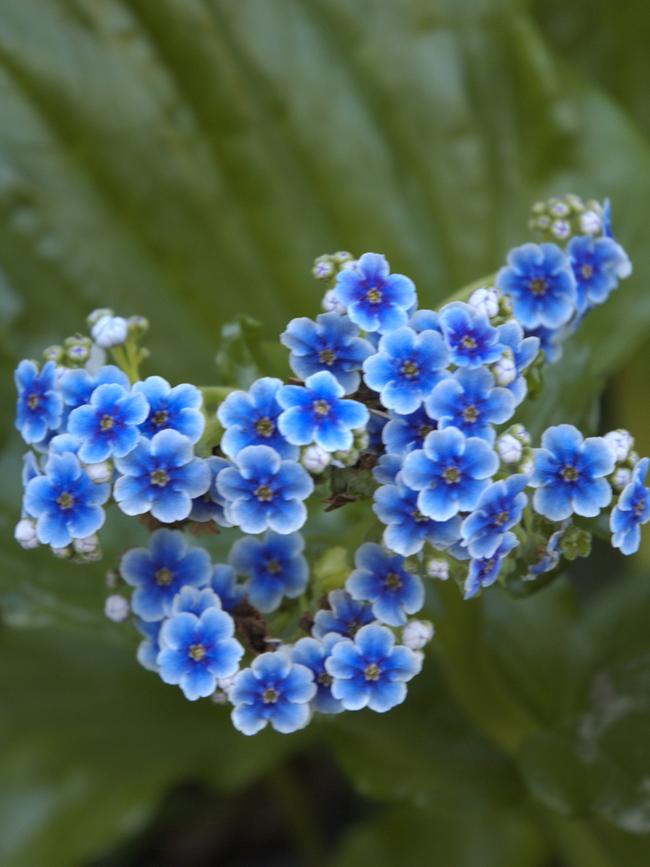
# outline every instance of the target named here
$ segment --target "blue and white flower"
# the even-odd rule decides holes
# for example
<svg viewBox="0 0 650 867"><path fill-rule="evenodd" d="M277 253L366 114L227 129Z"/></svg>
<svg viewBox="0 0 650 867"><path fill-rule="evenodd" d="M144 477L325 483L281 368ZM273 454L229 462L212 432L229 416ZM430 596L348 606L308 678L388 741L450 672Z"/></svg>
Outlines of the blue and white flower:
<svg viewBox="0 0 650 867"><path fill-rule="evenodd" d="M418 492L398 483L384 485L375 491L373 511L386 526L383 537L383 541L387 548L405 557L418 553L426 543L438 549L445 549L460 539L460 517L456 516L444 522L435 521L423 515L418 508Z"/></svg>
<svg viewBox="0 0 650 867"><path fill-rule="evenodd" d="M16 369L14 377L18 394L15 425L26 443L41 443L49 432L57 429L61 421L63 410L63 401L57 389L57 368L53 361L46 362L40 370L32 360L22 360Z"/></svg>
<svg viewBox="0 0 650 867"><path fill-rule="evenodd" d="M134 394L143 394L149 406L149 413L140 427L142 434L150 438L162 430L171 429L179 432L195 443L201 438L205 425L205 419L201 410L202 404L202 395L198 388L186 383L171 387L168 381L159 376L150 376L145 380L135 383L132 390Z"/></svg>
<svg viewBox="0 0 650 867"><path fill-rule="evenodd" d="M231 523L226 519L224 511L225 499L217 492L216 481L219 472L229 466L231 462L216 456L210 456L204 460L210 470L211 478L210 484L206 492L193 499L189 520L201 523L213 522L222 527L232 527Z"/></svg>
<svg viewBox="0 0 650 867"><path fill-rule="evenodd" d="M499 327L499 338L502 344L511 352L515 370L514 380L506 386L514 395L516 406L520 404L526 396L528 388L524 373L533 362L539 353L541 344L539 337L533 336L526 336L524 330L517 321L512 320Z"/></svg>
<svg viewBox="0 0 650 867"><path fill-rule="evenodd" d="M364 253L353 267L339 272L334 290L337 301L344 306L352 322L368 332L387 332L406 324L409 310L416 303L416 289L411 279L401 274L390 274L388 262L383 255L372 253Z"/></svg>
<svg viewBox="0 0 650 867"><path fill-rule="evenodd" d="M612 543L613 547L620 549L623 554L630 555L638 551L641 539L640 527L650 520L650 491L646 485L646 479L650 465L650 459L644 458L636 465L631 482L624 488L617 503L612 511L610 519L610 527L613 534Z"/></svg>
<svg viewBox="0 0 650 867"><path fill-rule="evenodd" d="M332 677L326 670L325 664L331 655L333 647L342 640L342 636L336 633L329 633L320 640L309 637L303 638L297 641L292 648L292 661L306 667L312 671L317 690L312 702L313 709L323 713L332 714L341 712L343 708L341 702L334 698L331 691Z"/></svg>
<svg viewBox="0 0 650 867"><path fill-rule="evenodd" d="M577 306L579 314L606 301L611 291L617 288L620 279L626 278L632 271L631 263L624 249L613 238L605 237L576 236L570 240L567 251L576 281L577 291Z"/></svg>
<svg viewBox="0 0 650 867"><path fill-rule="evenodd" d="M470 561L469 570L464 589L464 596L466 600L475 597L481 590L494 584L500 574L504 561L513 549L519 545L517 538L513 532L507 532L502 538L498 547L489 558L475 558Z"/></svg>
<svg viewBox="0 0 650 867"><path fill-rule="evenodd" d="M68 420L68 432L82 440L78 453L81 460L87 463L96 463L104 461L111 457L122 458L134 449L140 437L139 426L146 418L149 411L149 406L145 397L141 394L130 392L118 384L102 384L95 389L88 404L73 409Z"/></svg>
<svg viewBox="0 0 650 867"><path fill-rule="evenodd" d="M475 368L494 363L501 357L503 350L499 337L499 331L491 325L486 315L469 305L462 302L453 302L443 307L440 313L440 321L444 338L449 349L450 361L459 367Z"/></svg>
<svg viewBox="0 0 650 867"><path fill-rule="evenodd" d="M328 595L329 609L321 609L316 612L312 629L312 634L317 638L322 639L331 632L347 637L354 637L361 627L374 621L375 617L369 604L354 600L350 594L343 590L333 590Z"/></svg>
<svg viewBox="0 0 650 867"><path fill-rule="evenodd" d="M489 486L482 494L474 511L462 523L462 538L472 558L491 558L503 540L504 534L518 524L529 499L523 491L528 483L528 477L523 474L514 474Z"/></svg>
<svg viewBox="0 0 650 867"><path fill-rule="evenodd" d="M98 386L106 384L117 384L128 390L130 386L128 376L119 368L113 365L104 365L98 369L96 373L92 374L84 368L78 368L67 370L62 374L60 382L61 394L67 408L75 408L89 403L93 392Z"/></svg>
<svg viewBox="0 0 650 867"><path fill-rule="evenodd" d="M278 391L283 385L282 380L271 377L264 377L254 382L248 391L235 391L229 394L220 406L217 415L220 422L225 429L220 445L223 452L233 460L244 447L255 445L263 445L273 448L284 459L297 459L299 449L289 443L278 428L278 418L283 410L277 400Z"/></svg>
<svg viewBox="0 0 650 867"><path fill-rule="evenodd" d="M222 605L219 597L211 587L198 587L190 585L184 585L174 597L172 601L170 617L180 613L189 613L199 617L207 610L211 608L221 609Z"/></svg>
<svg viewBox="0 0 650 867"><path fill-rule="evenodd" d="M388 453L402 456L416 448L421 448L427 435L437 428L437 424L427 413L424 406L412 413L402 415L395 413L390 413L390 419L382 429L382 440Z"/></svg>
<svg viewBox="0 0 650 867"><path fill-rule="evenodd" d="M216 564L214 568L210 584L212 589L218 596L222 607L225 611L232 612L236 609L238 605L244 601L245 595L244 589L237 579L237 574L232 566L227 564Z"/></svg>
<svg viewBox="0 0 650 867"><path fill-rule="evenodd" d="M271 612L278 608L284 597L295 598L303 593L307 584L309 571L307 562L302 554L305 545L303 537L298 533L284 536L269 532L261 539L248 536L237 541L230 552L229 561L238 574L247 578L243 588L253 605L264 613Z"/></svg>
<svg viewBox="0 0 650 867"><path fill-rule="evenodd" d="M403 557L386 553L380 545L368 542L359 548L355 557L356 568L346 581L346 589L354 599L369 602L376 618L391 626L402 626L407 622L408 616L421 610L424 603L424 589L421 579L416 575L406 570Z"/></svg>
<svg viewBox="0 0 650 867"><path fill-rule="evenodd" d="M474 369L460 369L437 385L427 400L425 405L428 415L437 421L439 428L453 427L459 429L467 436L481 437L492 444L496 435L493 425L504 423L511 418L515 410L515 398L510 390L495 385L493 376L485 367Z"/></svg>

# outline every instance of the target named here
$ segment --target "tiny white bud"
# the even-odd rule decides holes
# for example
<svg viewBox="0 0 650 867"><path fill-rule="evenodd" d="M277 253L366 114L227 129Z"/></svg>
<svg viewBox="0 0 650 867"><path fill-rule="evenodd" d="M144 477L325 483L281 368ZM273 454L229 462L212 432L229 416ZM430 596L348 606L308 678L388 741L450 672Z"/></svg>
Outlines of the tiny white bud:
<svg viewBox="0 0 650 867"><path fill-rule="evenodd" d="M312 273L315 278L322 280L331 277L334 272L334 268L331 262L327 261L321 261L315 263L312 269Z"/></svg>
<svg viewBox="0 0 650 867"><path fill-rule="evenodd" d="M627 460L634 444L634 440L632 436L627 430L622 429L618 429L607 433L603 438L611 450L617 463L621 463Z"/></svg>
<svg viewBox="0 0 650 867"><path fill-rule="evenodd" d="M474 291L468 300L468 304L478 311L484 313L489 319L497 316L499 309L499 293L495 288L489 287L480 287Z"/></svg>
<svg viewBox="0 0 650 867"><path fill-rule="evenodd" d="M612 477L612 485L616 491L622 491L632 478L632 470L625 468L618 468L614 473Z"/></svg>
<svg viewBox="0 0 650 867"><path fill-rule="evenodd" d="M35 521L29 518L22 518L17 524L14 531L14 537L18 544L26 550L34 549L40 545L36 533L36 525Z"/></svg>
<svg viewBox="0 0 650 867"><path fill-rule="evenodd" d="M92 328L95 325L102 319L106 317L111 317L114 315L113 311L109 308L99 308L92 311L87 317L87 322L88 326Z"/></svg>
<svg viewBox="0 0 650 867"><path fill-rule="evenodd" d="M432 623L428 621L412 620L403 628L402 637L403 644L413 650L420 650L430 642L434 634L434 627Z"/></svg>
<svg viewBox="0 0 650 867"><path fill-rule="evenodd" d="M428 576L437 579L446 581L449 577L449 565L447 560L439 558L431 558L426 565L426 571Z"/></svg>
<svg viewBox="0 0 650 867"><path fill-rule="evenodd" d="M129 601L125 597L115 594L108 597L105 601L104 611L107 618L114 622L119 623L123 622L128 618L130 611Z"/></svg>
<svg viewBox="0 0 650 867"><path fill-rule="evenodd" d="M111 481L113 473L112 465L107 461L103 461L95 464L90 464L85 467L86 473L91 480L97 484L104 483Z"/></svg>
<svg viewBox="0 0 650 867"><path fill-rule="evenodd" d="M360 450L353 446L352 448L346 451L337 451L332 454L332 461L333 465L342 468L354 466L359 461L360 455Z"/></svg>
<svg viewBox="0 0 650 867"><path fill-rule="evenodd" d="M319 474L323 472L331 462L331 454L317 445L311 445L304 450L301 461L303 465L310 473Z"/></svg>
<svg viewBox="0 0 650 867"><path fill-rule="evenodd" d="M115 317L107 315L99 319L92 327L91 333L94 341L99 346L104 349L111 348L123 344L128 336L128 322L122 317Z"/></svg>
<svg viewBox="0 0 650 867"><path fill-rule="evenodd" d="M510 427L509 432L514 436L524 445L530 445L531 439L530 433L527 430L523 425L518 423Z"/></svg>
<svg viewBox="0 0 650 867"><path fill-rule="evenodd" d="M51 551L54 556L60 559L68 559L73 555L73 550L70 546L68 547L58 548L51 545Z"/></svg>
<svg viewBox="0 0 650 867"><path fill-rule="evenodd" d="M565 220L556 220L552 223L551 230L552 234L559 240L565 240L571 233L571 228L570 223Z"/></svg>
<svg viewBox="0 0 650 867"><path fill-rule="evenodd" d="M556 201L551 204L550 210L553 215L560 217L565 216L569 213L569 209L568 205L564 202L560 201Z"/></svg>
<svg viewBox="0 0 650 867"><path fill-rule="evenodd" d="M323 310L327 312L336 312L341 314L345 313L345 307L338 302L335 295L334 290L328 290L323 297L321 304Z"/></svg>
<svg viewBox="0 0 650 867"><path fill-rule="evenodd" d="M506 386L514 382L517 376L517 370L512 350L506 349L500 359L493 365L492 370L497 386Z"/></svg>
<svg viewBox="0 0 650 867"><path fill-rule="evenodd" d="M598 235L602 230L602 221L600 216L593 210L586 210L580 217L580 228L582 233L589 235Z"/></svg>
<svg viewBox="0 0 650 867"><path fill-rule="evenodd" d="M231 676L217 679L217 687L227 696L232 688L236 679L236 674Z"/></svg>
<svg viewBox="0 0 650 867"><path fill-rule="evenodd" d="M519 468L520 472L528 475L532 475L535 465L533 458L530 456L524 460L521 464Z"/></svg>
<svg viewBox="0 0 650 867"><path fill-rule="evenodd" d="M355 268L357 264L357 260L351 259L347 261L346 261L340 266L340 270L351 270Z"/></svg>
<svg viewBox="0 0 650 867"><path fill-rule="evenodd" d="M99 547L99 540L98 535L94 534L86 537L74 539L73 544L74 549L77 554L85 556L91 556L95 554Z"/></svg>
<svg viewBox="0 0 650 867"><path fill-rule="evenodd" d="M119 583L119 577L117 573L112 570L108 570L105 575L105 581L108 588L113 589L117 587Z"/></svg>
<svg viewBox="0 0 650 867"><path fill-rule="evenodd" d="M520 440L511 433L505 433L496 440L496 448L501 460L505 464L518 464L522 458L523 452L523 446Z"/></svg>

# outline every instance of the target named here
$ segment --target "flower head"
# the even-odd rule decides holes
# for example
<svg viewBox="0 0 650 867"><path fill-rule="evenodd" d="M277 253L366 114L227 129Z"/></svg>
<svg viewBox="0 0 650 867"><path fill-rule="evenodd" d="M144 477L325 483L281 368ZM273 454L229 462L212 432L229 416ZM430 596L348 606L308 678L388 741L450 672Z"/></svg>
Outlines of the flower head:
<svg viewBox="0 0 650 867"><path fill-rule="evenodd" d="M390 419L382 429L382 439L388 453L402 456L416 448L421 448L427 435L437 428L437 424L428 414L425 408L421 407L414 412L403 416L398 413L390 413Z"/></svg>
<svg viewBox="0 0 650 867"><path fill-rule="evenodd" d="M443 377L441 371L448 363L448 353L444 341L438 332L428 330L417 334L411 327L402 327L383 336L380 341L377 354L370 356L364 363L364 378L367 385L380 394L381 401L384 406L401 414L413 413L420 407L433 388Z"/></svg>
<svg viewBox="0 0 650 867"><path fill-rule="evenodd" d="M304 727L309 722L311 700L315 697L317 689L311 669L293 662L287 654L279 651L264 653L255 658L250 668L239 671L228 697L234 706L232 717L234 727L246 735L253 735L269 724L278 732L291 733Z"/></svg>
<svg viewBox="0 0 650 867"><path fill-rule="evenodd" d="M570 242L567 251L576 281L577 291L577 304L578 312L582 313L589 308L605 302L611 291L618 287L619 279L627 277L631 272L631 264L625 251L616 241L608 237L576 236Z"/></svg>
<svg viewBox="0 0 650 867"><path fill-rule="evenodd" d="M298 449L289 443L278 428L278 418L283 409L277 401L278 390L284 385L280 379L269 377L264 377L255 381L248 391L235 391L228 395L217 411L218 419L225 429L220 445L223 452L233 460L244 447L255 445L263 445L271 447L284 459L295 459L298 455Z"/></svg>
<svg viewBox="0 0 650 867"><path fill-rule="evenodd" d="M211 695L215 690L218 678L231 677L238 669L240 660L244 652L243 647L234 637L234 622L228 613L212 606L199 615L186 612L175 614L163 624L160 634L161 649L157 661L161 678L165 683L180 685L185 697L192 701Z"/></svg>
<svg viewBox="0 0 650 867"><path fill-rule="evenodd" d="M217 564L214 568L210 586L219 598L222 608L230 613L244 600L245 594L243 586L238 583L236 571L231 565L225 564Z"/></svg>
<svg viewBox="0 0 650 867"><path fill-rule="evenodd" d="M347 394L357 390L360 380L360 372L363 361L374 352L372 345L367 341L359 337L359 329L348 317L332 312L318 315L315 322L305 317L293 319L288 325L286 330L281 336L281 342L291 350L290 365L295 374L303 380L314 374L324 369L334 375Z"/></svg>
<svg viewBox="0 0 650 867"><path fill-rule="evenodd" d="M205 459L211 475L211 481L206 492L193 499L190 515L190 520L203 523L212 521L222 527L228 527L232 526L225 516L224 512L225 500L218 492L216 486L216 480L220 471L230 465L229 461L216 456L211 456Z"/></svg>
<svg viewBox="0 0 650 867"><path fill-rule="evenodd" d="M613 473L615 462L612 451L603 438L595 437L585 439L573 425L563 424L547 429L542 438L542 448L535 450L535 468L529 485L539 489L535 492L533 503L535 510L552 521L562 521L574 513L586 517L594 517L611 501L612 489L605 477Z"/></svg>
<svg viewBox="0 0 650 867"><path fill-rule="evenodd" d="M123 555L120 565L120 572L125 581L135 589L132 599L132 610L144 621L155 621L171 614L174 598L185 587L206 587L211 580L212 567L208 553L204 549L188 547L182 532L160 529L152 534L148 548L137 548L129 550Z"/></svg>
<svg viewBox="0 0 650 867"><path fill-rule="evenodd" d="M481 589L492 585L498 577L505 559L508 555L519 543L514 533L508 532L502 536L500 543L492 555L488 558L475 558L470 561L468 576L465 583L464 598L469 599L475 597Z"/></svg>
<svg viewBox="0 0 650 867"><path fill-rule="evenodd" d="M186 519L192 510L192 500L208 490L212 478L207 461L193 456L192 444L188 438L173 430L165 430L158 433L150 440L141 438L136 448L125 457L115 459L116 467L122 475L115 484L114 497L121 510L127 515L139 515L150 511L153 516L162 522L169 523Z"/></svg>
<svg viewBox="0 0 650 867"><path fill-rule="evenodd" d="M56 430L60 424L63 410L63 402L57 390L57 378L56 365L51 361L45 363L40 371L34 361L22 360L16 369L14 376L18 395L17 400L15 425L26 443L39 443L44 440L49 431Z"/></svg>
<svg viewBox="0 0 650 867"><path fill-rule="evenodd" d="M475 558L491 558L501 543L506 532L519 523L528 499L524 489L528 483L528 477L523 474L514 474L505 479L493 483L483 492L474 511L463 521L462 536L471 556Z"/></svg>
<svg viewBox="0 0 650 867"><path fill-rule="evenodd" d="M234 465L222 470L217 477L217 491L226 500L225 511L227 519L247 533L260 533L269 528L284 535L296 532L306 521L306 508L303 502L313 491L313 481L304 468L294 461L283 461L275 450L267 446L248 446L238 453Z"/></svg>
<svg viewBox="0 0 650 867"><path fill-rule="evenodd" d="M220 599L213 589L209 587L199 587L188 585L184 585L174 597L172 601L171 612L171 616L184 612L189 613L199 617L207 610L211 608L222 609Z"/></svg>
<svg viewBox="0 0 650 867"><path fill-rule="evenodd" d="M306 667L312 671L317 690L312 702L314 709L322 713L340 713L343 709L341 702L334 698L331 691L332 677L327 671L325 665L331 654L333 648L343 637L336 633L329 633L320 640L308 637L297 640L292 649L292 661Z"/></svg>
<svg viewBox="0 0 650 867"><path fill-rule="evenodd" d="M455 426L429 434L422 450L415 450L406 456L401 476L402 482L412 489L420 492L417 501L420 513L437 521L447 521L460 511L470 511L475 507L481 494L498 468L500 459L484 440L475 437L467 438Z"/></svg>
<svg viewBox="0 0 650 867"><path fill-rule="evenodd" d="M60 455L54 454L50 456L45 469L45 474L32 477L26 486L23 503L25 512L37 520L36 527L37 539L43 544L49 544L56 548L64 548L74 539L82 539L95 533L104 524L105 516L102 506L109 497L111 487L107 484L97 484L91 481L83 470L77 457L72 452Z"/></svg>
<svg viewBox="0 0 650 867"><path fill-rule="evenodd" d="M418 492L398 483L384 485L375 491L373 511L386 526L384 533L383 540L387 548L403 556L410 556L419 552L426 542L434 547L444 549L460 539L460 517L456 516L444 522L435 521L423 515L418 508Z"/></svg>
<svg viewBox="0 0 650 867"><path fill-rule="evenodd" d="M468 304L460 302L453 302L443 307L440 313L440 320L444 337L448 347L451 361L459 367L474 368L493 363L501 357L503 349L499 339L499 331L491 325L486 315Z"/></svg>
<svg viewBox="0 0 650 867"><path fill-rule="evenodd" d="M307 584L308 576L308 564L302 553L304 549L304 538L298 533L283 536L270 532L263 538L245 537L236 542L231 551L229 559L236 572L247 577L244 589L253 605L263 612L271 612L278 608L284 596L294 598L302 594Z"/></svg>
<svg viewBox="0 0 650 867"><path fill-rule="evenodd" d="M327 672L333 677L332 695L341 702L345 710L357 710L367 707L377 712L384 712L403 702L407 692L406 683L421 670L421 657L405 646L395 646L394 634L387 627L371 624L360 628L354 640L344 639L333 646L331 655L325 664Z"/></svg>
<svg viewBox="0 0 650 867"><path fill-rule="evenodd" d="M339 271L334 292L337 301L346 308L350 320L368 332L386 332L404 325L408 318L407 312L414 304L416 300L415 286L409 277L399 274L390 274L388 262L382 254L364 253L353 267Z"/></svg>
<svg viewBox="0 0 650 867"><path fill-rule="evenodd" d="M104 365L94 374L83 368L68 369L62 374L60 384L61 394L67 407L74 408L89 403L93 392L99 386L105 384L115 384L120 385L127 391L130 386L128 376L119 368L113 365Z"/></svg>
<svg viewBox="0 0 650 867"><path fill-rule="evenodd" d="M439 428L455 427L468 436L476 436L493 443L495 437L494 424L500 424L510 419L515 411L515 398L510 390L495 385L493 376L485 367L474 369L460 369L437 385L425 403L427 413L438 422Z"/></svg>
<svg viewBox="0 0 650 867"><path fill-rule="evenodd" d="M407 615L417 613L424 605L424 589L421 579L405 569L403 556L387 554L381 546L374 543L366 543L358 549L355 559L356 568L346 581L346 589L354 599L369 602L376 618L391 626L403 626L407 621Z"/></svg>
<svg viewBox="0 0 650 867"><path fill-rule="evenodd" d="M331 632L348 637L353 637L361 627L374 621L374 616L369 603L354 600L350 594L343 590L333 590L328 595L328 603L330 607L316 612L312 629L312 634L317 638L323 638L327 634Z"/></svg>
<svg viewBox="0 0 650 867"><path fill-rule="evenodd" d="M364 405L354 400L342 399L345 392L344 388L332 374L326 371L321 371L308 377L304 386L286 385L278 391L278 401L284 409L278 420L279 429L288 441L295 445L307 445L313 442L328 451L344 451L350 449L353 443L353 430L361 428L367 423L369 416L368 411Z"/></svg>
<svg viewBox="0 0 650 867"><path fill-rule="evenodd" d="M202 395L198 388L189 384L181 384L172 388L166 380L159 376L151 376L144 380L134 384L133 393L142 394L147 401L149 408L148 415L140 427L142 434L150 438L160 431L167 429L173 429L184 435L194 443L200 439L205 426L205 419L201 411Z"/></svg>
<svg viewBox="0 0 650 867"><path fill-rule="evenodd" d="M497 287L512 300L515 318L525 327L532 329L541 326L555 329L569 321L575 311L577 298L575 280L570 264L565 254L557 245L550 243L537 244L528 243L514 249L508 254L508 265L497 273Z"/></svg>
<svg viewBox="0 0 650 867"><path fill-rule="evenodd" d="M650 491L646 485L646 479L650 463L650 459L644 457L635 467L631 481L623 490L619 499L611 514L610 525L613 534L612 545L620 550L624 555L631 555L638 550L640 543L640 526L650 521Z"/></svg>
<svg viewBox="0 0 650 867"><path fill-rule="evenodd" d="M97 387L92 394L90 403L73 409L68 420L68 431L80 439L79 458L87 463L97 463L112 457L119 458L123 457L133 450L140 437L138 426L145 420L149 411L149 406L145 397L141 394L127 391L124 387L118 384L104 384Z"/></svg>

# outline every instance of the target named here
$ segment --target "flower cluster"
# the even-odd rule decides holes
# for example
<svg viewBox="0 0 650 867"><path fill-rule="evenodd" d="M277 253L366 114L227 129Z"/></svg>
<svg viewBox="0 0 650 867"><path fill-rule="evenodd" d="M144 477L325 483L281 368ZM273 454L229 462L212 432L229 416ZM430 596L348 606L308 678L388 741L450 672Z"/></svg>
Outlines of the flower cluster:
<svg viewBox="0 0 650 867"><path fill-rule="evenodd" d="M649 458L639 459L625 430L588 438L568 423L548 428L536 449L518 418L519 407L540 389L540 368L559 357L562 343L632 270L627 255L612 236L609 206L569 197L535 206L531 225L545 234L542 243L526 243L509 252L504 266L480 288L461 293L437 310L420 307L414 281L391 270L384 255L338 253L317 259L313 275L326 285L321 314L291 320L280 338L295 379L261 376L243 389L171 384L159 376L139 377L145 320L100 309L89 316L90 337L73 337L46 351L44 363L24 359L15 371L18 394L16 425L30 449L23 464L24 498L15 537L26 549L49 544L57 555L83 561L99 557L99 537L109 506L138 519L151 534L147 544L124 552L104 610L116 623L131 619L141 635L137 659L193 701L205 697L231 706L233 724L248 736L268 726L284 734L304 727L315 715L367 709L383 713L405 700L407 684L421 668L434 625L420 619L435 580L455 579L468 600L498 581L507 589L559 569L563 561L588 554L592 535L609 531L613 546L630 555L640 547L640 527L650 520ZM376 518L376 528L324 588L318 576L307 525L311 504L333 509L363 499ZM219 562L185 533L222 529L235 536Z"/></svg>

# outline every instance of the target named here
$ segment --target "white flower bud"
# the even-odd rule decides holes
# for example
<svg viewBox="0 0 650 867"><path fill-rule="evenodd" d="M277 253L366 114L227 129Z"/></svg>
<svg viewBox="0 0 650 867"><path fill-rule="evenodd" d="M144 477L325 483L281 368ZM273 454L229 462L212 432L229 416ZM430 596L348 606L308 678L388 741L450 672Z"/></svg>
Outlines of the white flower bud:
<svg viewBox="0 0 650 867"><path fill-rule="evenodd" d="M106 317L113 317L114 313L112 309L108 308L98 308L91 312L87 317L87 323L90 328L94 326L102 319Z"/></svg>
<svg viewBox="0 0 650 867"><path fill-rule="evenodd" d="M128 323L123 317L106 315L98 320L92 327L91 334L96 344L102 348L106 349L120 345L124 343L128 336Z"/></svg>
<svg viewBox="0 0 650 867"><path fill-rule="evenodd" d="M106 362L106 352L96 344L93 344L91 348L89 358L85 365L85 369L92 375L95 375L98 371Z"/></svg>
<svg viewBox="0 0 650 867"><path fill-rule="evenodd" d="M104 611L107 618L114 622L119 623L123 622L128 618L130 611L130 606L128 601L125 597L115 594L108 597L105 602Z"/></svg>
<svg viewBox="0 0 650 867"><path fill-rule="evenodd" d="M492 370L497 386L506 386L514 382L517 376L517 370L512 350L506 349L500 359L493 365Z"/></svg>
<svg viewBox="0 0 650 867"><path fill-rule="evenodd" d="M593 210L586 210L580 217L580 228L582 233L588 235L598 235L602 230L602 221L600 216Z"/></svg>
<svg viewBox="0 0 650 867"><path fill-rule="evenodd" d="M227 697L236 679L236 674L231 676L217 679L217 686Z"/></svg>
<svg viewBox="0 0 650 867"><path fill-rule="evenodd" d="M334 290L328 290L323 297L321 304L322 308L325 312L336 312L341 314L345 314L345 307L339 303L335 296Z"/></svg>
<svg viewBox="0 0 650 867"><path fill-rule="evenodd" d="M449 577L449 565L447 560L440 558L431 558L426 565L426 572L429 577L446 581Z"/></svg>
<svg viewBox="0 0 650 867"><path fill-rule="evenodd" d="M515 436L524 446L530 445L531 439L530 433L527 430L522 424L515 424L510 427L508 432Z"/></svg>
<svg viewBox="0 0 650 867"><path fill-rule="evenodd" d="M534 470L535 464L533 457L529 456L522 462L519 468L520 472L527 475L532 475Z"/></svg>
<svg viewBox="0 0 650 867"><path fill-rule="evenodd" d="M327 261L317 261L312 268L312 273L315 278L321 280L327 279L332 276L334 272L334 268L331 262Z"/></svg>
<svg viewBox="0 0 650 867"><path fill-rule="evenodd" d="M303 465L310 473L319 474L323 472L331 462L331 454L317 445L311 445L304 450L301 461Z"/></svg>
<svg viewBox="0 0 650 867"><path fill-rule="evenodd" d="M39 542L36 533L36 522L29 518L22 518L17 524L14 531L14 538L22 548L28 550L38 548Z"/></svg>
<svg viewBox="0 0 650 867"><path fill-rule="evenodd" d="M99 540L98 535L94 534L83 538L78 538L73 540L73 546L76 553L83 556L93 556L98 551L99 545Z"/></svg>
<svg viewBox="0 0 650 867"><path fill-rule="evenodd" d="M85 469L88 476L92 481L98 484L103 483L110 482L112 478L113 472L112 465L107 461L103 461L98 463L86 465Z"/></svg>
<svg viewBox="0 0 650 867"><path fill-rule="evenodd" d="M521 461L523 453L523 446L519 439L510 433L504 433L496 440L496 448L501 460L505 464L516 464Z"/></svg>
<svg viewBox="0 0 650 867"><path fill-rule="evenodd" d="M552 223L551 230L552 234L559 240L565 240L571 233L571 226L569 222L565 220L556 220Z"/></svg>
<svg viewBox="0 0 650 867"><path fill-rule="evenodd" d="M489 319L497 316L499 309L499 293L495 288L489 287L480 287L474 291L468 300L469 305L478 311L484 313Z"/></svg>
<svg viewBox="0 0 650 867"><path fill-rule="evenodd" d="M607 433L603 438L611 450L617 463L621 463L627 460L634 444L634 440L631 434L627 431L623 429L618 429Z"/></svg>
<svg viewBox="0 0 650 867"><path fill-rule="evenodd" d="M73 550L71 546L60 548L55 547L51 545L51 551L54 556L60 559L68 559L73 555Z"/></svg>
<svg viewBox="0 0 650 867"><path fill-rule="evenodd" d="M430 642L434 634L434 626L430 621L412 620L404 628L402 634L402 640L404 645L415 651L420 650Z"/></svg>
<svg viewBox="0 0 650 867"><path fill-rule="evenodd" d="M618 468L613 474L611 479L613 487L617 491L622 491L632 478L632 470L625 468Z"/></svg>

